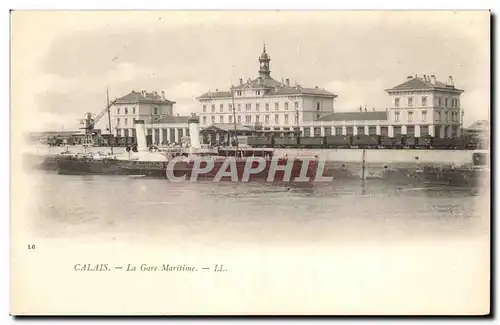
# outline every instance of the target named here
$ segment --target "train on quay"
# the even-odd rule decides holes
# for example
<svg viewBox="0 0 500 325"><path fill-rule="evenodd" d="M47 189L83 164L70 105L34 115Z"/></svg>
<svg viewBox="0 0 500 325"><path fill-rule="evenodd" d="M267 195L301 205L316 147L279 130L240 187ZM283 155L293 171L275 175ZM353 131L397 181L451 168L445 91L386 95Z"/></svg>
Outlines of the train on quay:
<svg viewBox="0 0 500 325"><path fill-rule="evenodd" d="M305 148L310 149L314 148L335 149L408 149L469 150L484 149L486 145L479 137L471 136L466 136L450 138L441 138L429 136L418 137L407 135L403 135L392 137L376 135L333 135L329 136L300 137L292 136L285 137L263 136L247 136L247 145L252 147L281 148Z"/></svg>

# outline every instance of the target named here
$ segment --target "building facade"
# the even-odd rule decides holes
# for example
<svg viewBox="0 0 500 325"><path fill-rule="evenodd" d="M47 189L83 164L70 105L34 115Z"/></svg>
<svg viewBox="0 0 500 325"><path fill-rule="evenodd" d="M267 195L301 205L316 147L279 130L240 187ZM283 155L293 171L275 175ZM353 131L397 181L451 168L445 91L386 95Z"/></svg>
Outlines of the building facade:
<svg viewBox="0 0 500 325"><path fill-rule="evenodd" d="M416 137L428 135L436 137L445 138L460 136L463 113L460 106L460 96L464 91L455 87L452 76L449 77L446 83L441 82L437 80L435 75L417 77L408 76L406 81L395 87L386 90L390 97L389 118L394 135L403 134L415 135Z"/></svg>
<svg viewBox="0 0 500 325"><path fill-rule="evenodd" d="M316 87L312 88L303 87L299 84L291 85L289 79L284 79L280 82L271 77L270 63L271 59L264 46L263 51L258 59L260 64L257 78L244 81L240 79L239 84L226 91L210 91L198 97L200 122L201 127L207 127L213 124L235 123L241 125L249 125L268 130L294 130L304 124L315 120L334 111L334 102L336 95L324 89Z"/></svg>
<svg viewBox="0 0 500 325"><path fill-rule="evenodd" d="M460 106L460 97L464 90L455 88L452 77L448 77L448 83L437 81L434 75L424 76L407 77L406 81L392 88L386 90L389 96L389 106L384 111L359 107L359 111L345 112L335 112L321 117L311 122L307 122L299 128L305 136L346 135L379 135L392 137L402 135L419 137L428 135L434 137L449 138L461 135L463 112Z"/></svg>
<svg viewBox="0 0 500 325"><path fill-rule="evenodd" d="M144 120L145 122L150 124L156 120L173 115L173 105L176 103L167 99L166 100L164 90L159 93L155 92L147 92L145 89L140 92L133 91L126 95L116 100L114 104L110 107L112 129L115 136L122 137L135 137L135 131L134 120Z"/></svg>

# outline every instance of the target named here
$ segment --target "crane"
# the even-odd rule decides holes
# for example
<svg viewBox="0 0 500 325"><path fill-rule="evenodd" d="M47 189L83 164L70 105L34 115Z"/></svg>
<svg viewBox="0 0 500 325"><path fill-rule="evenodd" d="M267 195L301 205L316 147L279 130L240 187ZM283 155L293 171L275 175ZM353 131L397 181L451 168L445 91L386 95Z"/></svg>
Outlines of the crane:
<svg viewBox="0 0 500 325"><path fill-rule="evenodd" d="M85 147L94 145L93 138L94 128L96 124L109 110L116 102L118 100L116 99L109 103L106 108L94 117L92 113L88 112L85 114L85 118L80 121L80 124L84 126L78 129L83 129L85 133L83 144ZM111 125L109 125L109 130L111 134ZM103 138L100 135L98 136Z"/></svg>

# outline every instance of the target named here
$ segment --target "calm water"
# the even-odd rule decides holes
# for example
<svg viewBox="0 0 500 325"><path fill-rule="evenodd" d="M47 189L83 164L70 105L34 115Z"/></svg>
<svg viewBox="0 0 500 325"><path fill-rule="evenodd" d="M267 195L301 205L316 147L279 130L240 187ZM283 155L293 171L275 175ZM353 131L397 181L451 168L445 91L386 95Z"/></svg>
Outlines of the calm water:
<svg viewBox="0 0 500 325"><path fill-rule="evenodd" d="M334 242L385 241L427 237L442 238L481 235L488 234L488 216L479 213L478 205L482 196L476 191L464 189L424 188L391 185L380 181L339 181L310 188L287 187L262 183L167 182L161 179L134 178L119 176L68 176L40 171L33 176L34 182L29 195L33 199L30 205L34 232L38 235L53 238L95 237L122 240L135 240L145 237L153 241L195 242L200 244L259 243L285 244L292 241L296 243L310 244Z"/></svg>

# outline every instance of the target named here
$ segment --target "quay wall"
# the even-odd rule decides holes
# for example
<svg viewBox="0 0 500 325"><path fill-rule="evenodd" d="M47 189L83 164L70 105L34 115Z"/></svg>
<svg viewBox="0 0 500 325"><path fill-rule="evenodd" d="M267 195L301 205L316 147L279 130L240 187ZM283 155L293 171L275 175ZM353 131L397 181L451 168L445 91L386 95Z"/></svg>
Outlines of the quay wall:
<svg viewBox="0 0 500 325"><path fill-rule="evenodd" d="M471 164L473 151L469 150L445 150L407 149L366 149L365 158L366 164L415 164L452 165L462 165ZM326 160L331 162L348 163L361 163L363 159L363 149L275 149L274 156L303 156L316 155L322 160Z"/></svg>

